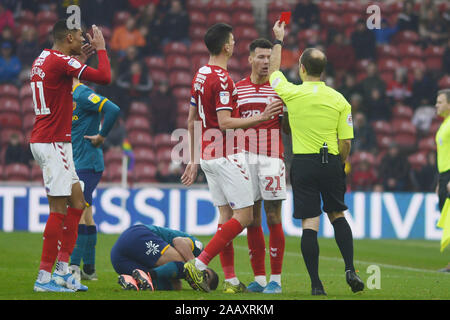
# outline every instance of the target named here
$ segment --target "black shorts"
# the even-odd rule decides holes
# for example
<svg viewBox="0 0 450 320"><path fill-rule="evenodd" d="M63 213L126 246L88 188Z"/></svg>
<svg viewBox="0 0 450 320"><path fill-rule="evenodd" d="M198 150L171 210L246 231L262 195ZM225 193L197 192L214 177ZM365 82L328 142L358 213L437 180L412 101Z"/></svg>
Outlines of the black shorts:
<svg viewBox="0 0 450 320"><path fill-rule="evenodd" d="M339 155L328 155L328 164L321 164L321 156L318 154L297 154L293 156L290 175L294 201L294 218L298 219L313 218L321 215L321 198L323 202L323 211L327 213L344 211L348 209L344 202L344 197L346 189L346 177L341 159Z"/></svg>
<svg viewBox="0 0 450 320"><path fill-rule="evenodd" d="M449 183L450 179L450 170L443 173L440 173L439 176L438 196L439 200L439 208L441 212L443 208L445 203L445 202L447 198L450 198L450 194L447 189L447 184Z"/></svg>

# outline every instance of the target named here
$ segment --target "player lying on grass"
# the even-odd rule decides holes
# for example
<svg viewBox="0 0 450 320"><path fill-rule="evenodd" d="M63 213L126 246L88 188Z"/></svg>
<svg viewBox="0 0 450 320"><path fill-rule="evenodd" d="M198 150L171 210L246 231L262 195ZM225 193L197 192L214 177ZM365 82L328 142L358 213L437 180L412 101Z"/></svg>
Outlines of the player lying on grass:
<svg viewBox="0 0 450 320"><path fill-rule="evenodd" d="M198 256L203 249L202 243L193 236L183 232L166 228L149 225L141 225L133 225L122 233L114 245L111 251L111 262L114 269L119 275L118 282L124 289L133 290L181 290L181 279L185 279L183 269L184 263ZM208 268L206 272L208 285L213 290L217 289L218 281L218 276L214 270Z"/></svg>

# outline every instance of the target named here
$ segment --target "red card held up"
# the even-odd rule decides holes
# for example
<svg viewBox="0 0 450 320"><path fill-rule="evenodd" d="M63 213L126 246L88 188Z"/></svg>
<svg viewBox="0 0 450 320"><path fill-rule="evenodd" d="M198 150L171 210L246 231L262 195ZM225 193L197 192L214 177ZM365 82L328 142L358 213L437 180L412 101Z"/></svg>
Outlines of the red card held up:
<svg viewBox="0 0 450 320"><path fill-rule="evenodd" d="M281 24L284 21L287 26L290 22L291 14L290 10L289 12L282 12L281 15L280 20L279 20Z"/></svg>

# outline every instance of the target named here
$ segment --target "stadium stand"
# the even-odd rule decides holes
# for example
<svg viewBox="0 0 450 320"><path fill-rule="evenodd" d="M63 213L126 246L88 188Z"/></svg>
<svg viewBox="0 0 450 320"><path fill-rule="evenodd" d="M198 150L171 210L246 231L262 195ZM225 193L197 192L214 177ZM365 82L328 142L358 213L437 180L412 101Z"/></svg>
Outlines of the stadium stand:
<svg viewBox="0 0 450 320"><path fill-rule="evenodd" d="M208 27L218 21L233 24L236 43L233 57L229 62L229 72L235 82L251 72L247 59L249 42L258 37L272 38L271 27L282 11L295 11L300 1L275 0L261 1L233 0L184 0L183 4L189 15L189 41L165 41L165 30L138 24L138 30L146 26L153 39L144 35L147 47L153 47L150 51L140 47L138 57L145 65L154 84L153 90L157 90L158 84L168 82L177 103L175 110L177 127L186 128L191 80L198 68L207 63L209 56L203 41L203 37ZM363 159L376 169L387 149L395 142L406 152L411 168L418 169L426 163L426 154L436 150L434 136L442 120L434 117L426 132L419 130L411 123L417 107L434 105L435 101L413 101L409 98L397 100L390 97L386 99L391 115L387 120L370 119L370 112L360 84L367 76L367 68L372 60L363 59L357 61L350 72L356 78L356 85L350 89L363 97L359 111L364 112L376 135L377 150L373 153L354 151L350 157L350 165L355 166ZM448 38L438 43L431 43L423 37L418 29L398 29L387 44L376 44L375 61L379 76L386 86L395 81L397 70L402 69L406 73L405 87L414 93L414 71L419 68L425 71L427 81L436 88L450 88L450 75L444 67L446 58L450 53ZM157 182L157 178L167 174L171 147L175 144L170 139L171 129L163 133L153 133L154 121L152 114L153 106L150 97L130 100L111 89L106 96L121 105L128 139L134 150L136 164L129 176L131 182ZM34 120L34 112L32 92L28 82L29 65L22 65L22 73L13 83L0 83L0 176L6 181L41 181L40 172L34 164L4 165L5 148L12 133L17 133L26 145ZM301 28L294 16L288 32L296 40L292 49L295 53L309 46L317 46L326 51L336 32L344 33L345 44L351 44L350 38L359 19L366 17L367 1L313 1L319 13L319 20ZM47 1L43 4L27 5L27 1L9 1L7 9L14 13L15 23L13 32L15 36L14 48L22 42L22 30L31 28L36 31L41 49L50 46L49 33L54 23L65 10L66 1ZM111 5L118 8L108 25L99 25L109 46L115 28L125 25L130 18L137 18L137 23L142 23L141 15L144 10L138 10L125 0L111 0ZM105 152L106 169L103 181L119 183L121 176L122 150L112 149ZM383 16L392 26L396 26L403 8L402 1L375 1L381 8ZM330 64L323 79L338 90L343 84L343 75ZM447 1L435 1L440 23L445 25L448 34L450 24L448 20L450 5ZM124 57L122 53L108 49L114 72ZM291 82L300 83L296 64L289 69L283 70ZM157 19L163 19L167 10L163 5L171 1L160 2L157 8ZM415 1L414 12L419 15L422 1Z"/></svg>

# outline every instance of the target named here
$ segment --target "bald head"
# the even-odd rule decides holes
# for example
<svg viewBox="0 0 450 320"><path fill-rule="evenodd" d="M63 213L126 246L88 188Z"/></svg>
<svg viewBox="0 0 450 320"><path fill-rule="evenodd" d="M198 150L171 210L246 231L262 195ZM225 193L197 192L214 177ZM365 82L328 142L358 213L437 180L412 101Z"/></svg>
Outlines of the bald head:
<svg viewBox="0 0 450 320"><path fill-rule="evenodd" d="M304 67L307 75L315 77L320 77L325 68L327 63L327 59L325 55L321 50L314 48L307 48L303 53L300 58L300 62Z"/></svg>

